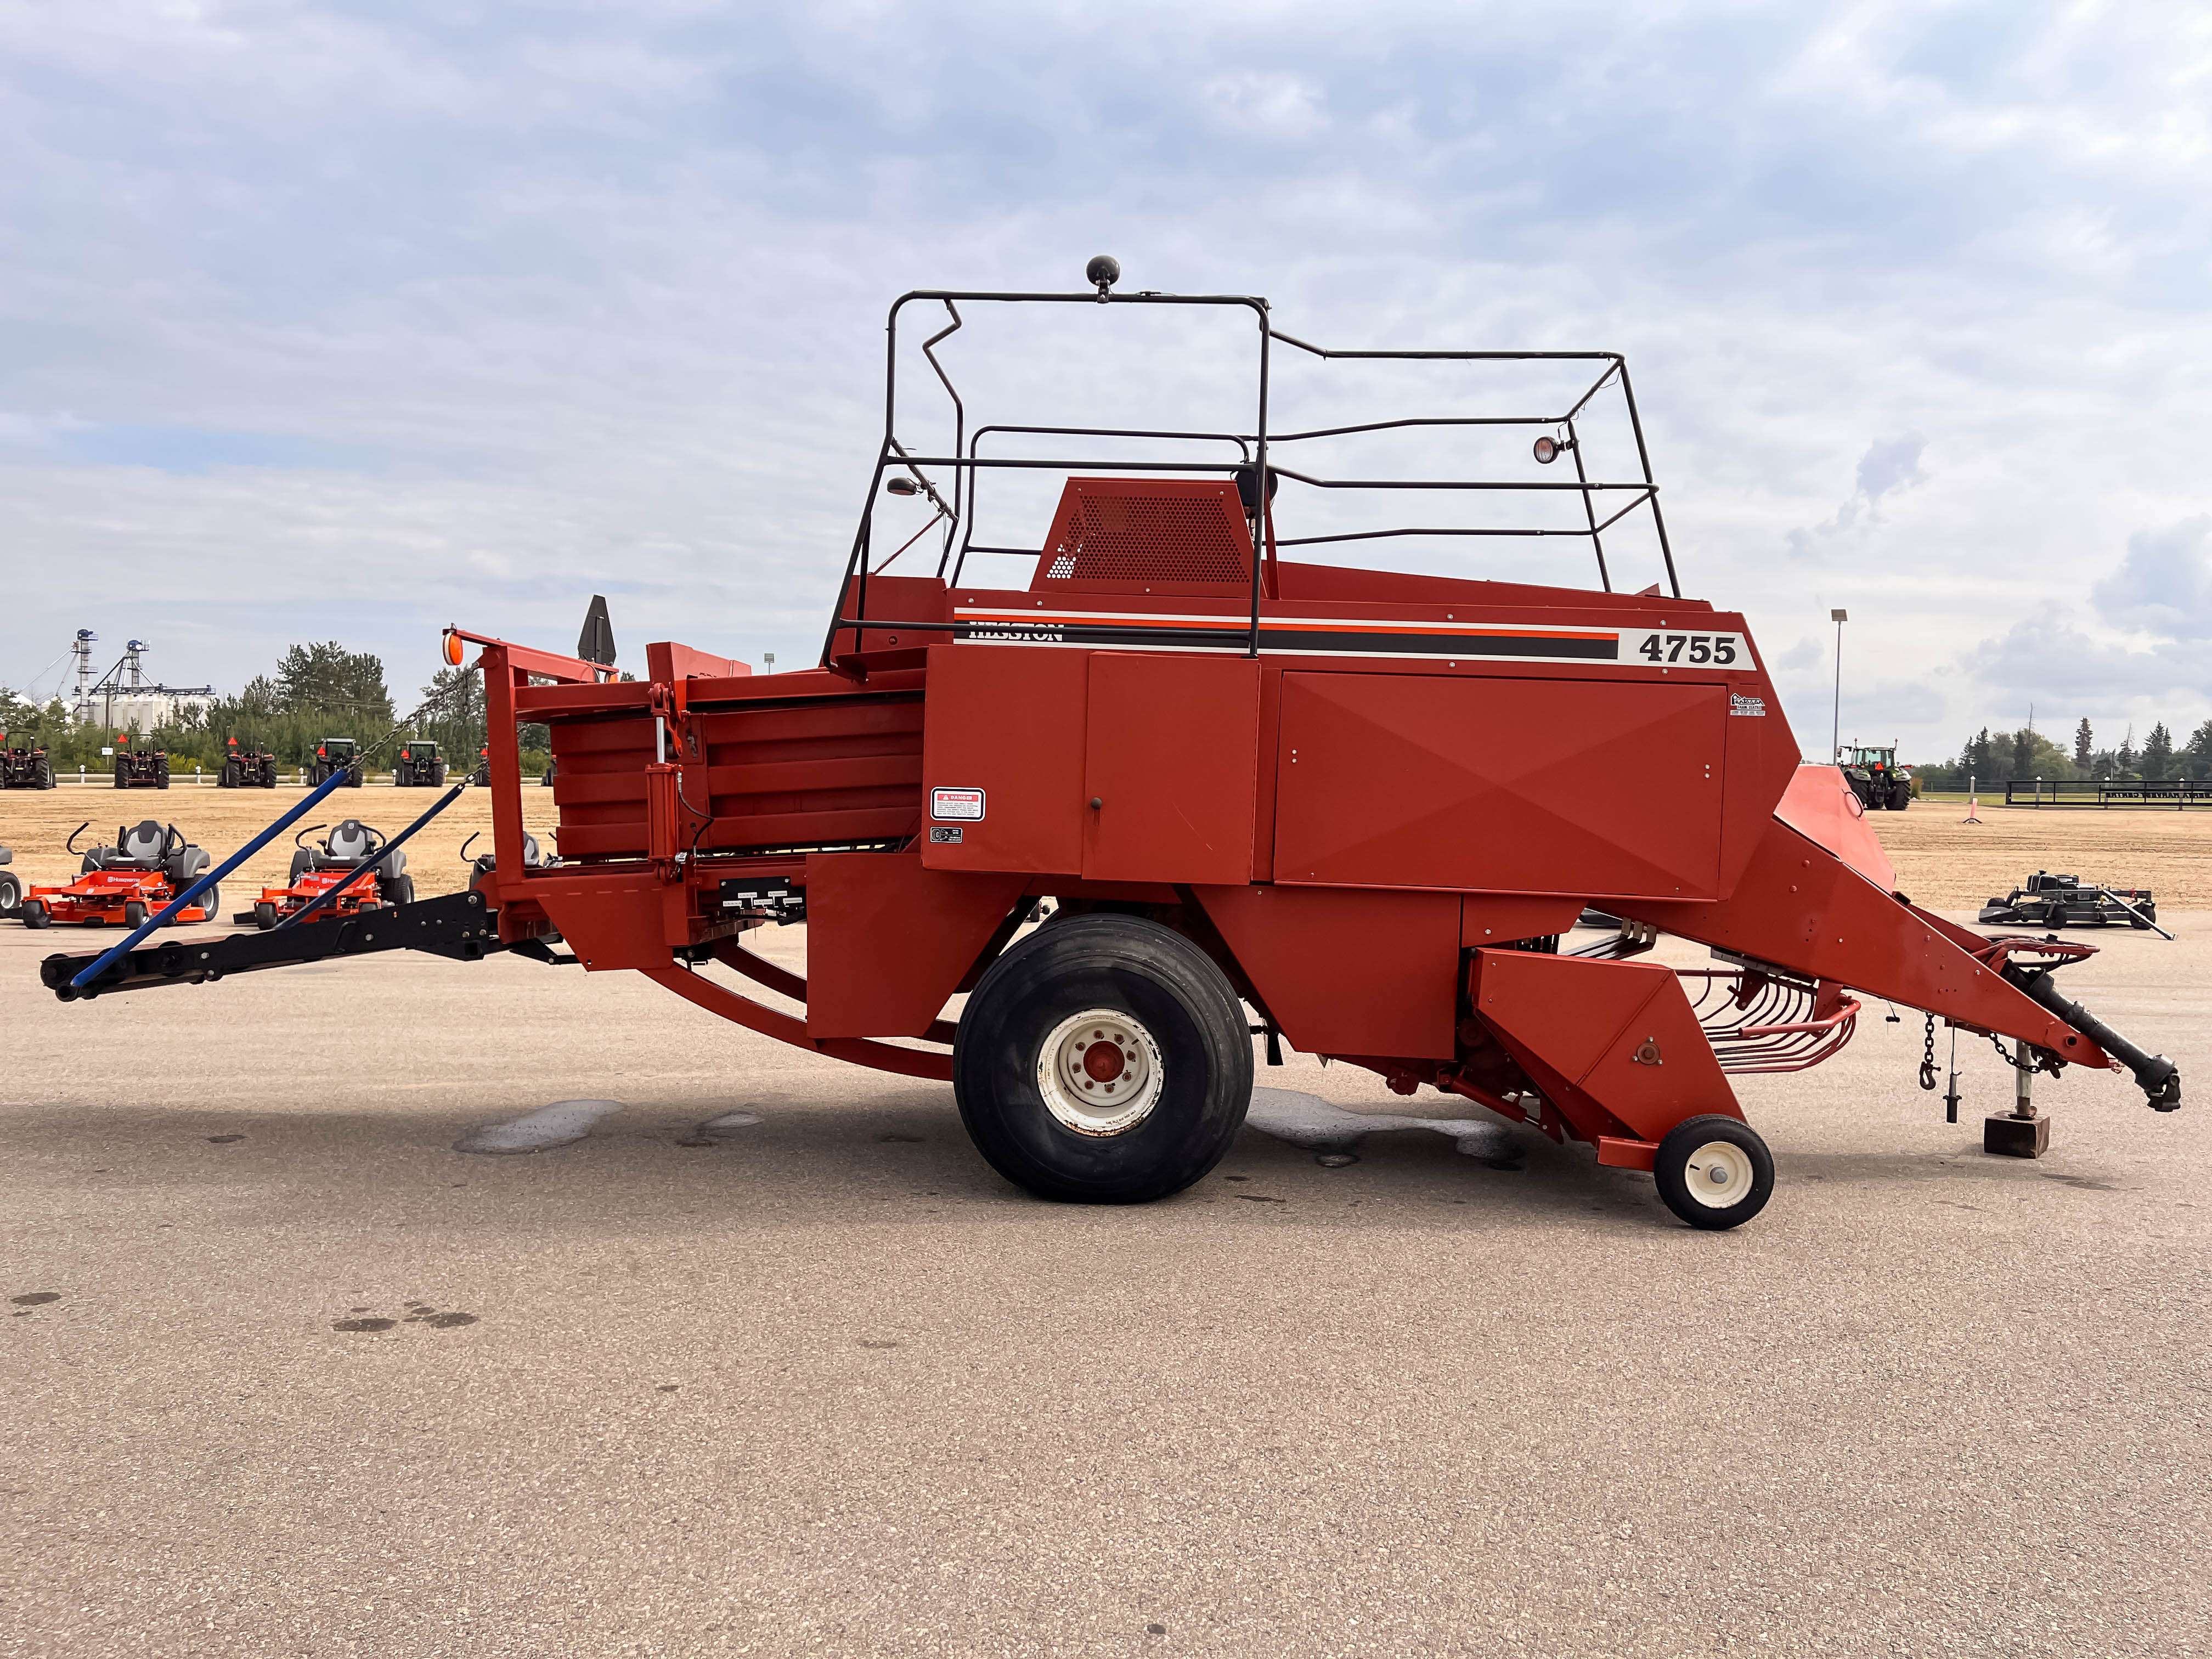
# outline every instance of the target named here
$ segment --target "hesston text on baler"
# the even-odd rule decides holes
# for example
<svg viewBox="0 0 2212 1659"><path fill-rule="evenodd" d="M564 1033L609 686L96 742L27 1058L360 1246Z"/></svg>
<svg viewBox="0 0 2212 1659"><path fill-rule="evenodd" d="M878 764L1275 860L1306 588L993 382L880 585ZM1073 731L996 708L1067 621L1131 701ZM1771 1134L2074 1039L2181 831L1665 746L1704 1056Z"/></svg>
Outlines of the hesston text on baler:
<svg viewBox="0 0 2212 1659"><path fill-rule="evenodd" d="M1773 1164L1731 1093L1729 1073L1802 1069L1841 1048L1868 994L2014 1043L2023 1126L2033 1071L2126 1065L2160 1111L2179 1104L2179 1075L2057 994L2050 973L2088 947L1974 934L1908 902L1836 768L1805 768L1741 617L1681 596L1624 361L1611 353L1331 352L1274 331L1263 300L1112 293L1118 270L1102 258L1083 294L910 293L892 307L884 438L818 666L776 676L672 642L647 646L642 679L619 682L603 604L572 656L451 629L448 661L482 647L496 860L470 890L310 928L47 960L46 981L70 999L400 945L467 959L502 949L596 972L634 969L708 1011L803 1048L901 1074L950 1081L975 1146L1006 1177L1049 1198L1112 1202L1156 1199L1195 1182L1224 1154L1248 1109L1256 1036L1374 1070L1402 1094L1431 1086L1594 1148L1600 1164L1652 1170L1668 1205L1693 1226L1735 1226L1765 1203ZM1043 306L1082 329L1158 307L1254 325L1257 394L1249 425L1217 431L970 424L936 347L963 325L959 306ZM1270 377L1295 362L1321 375L1345 364L1363 375L1389 365L1575 374L1544 414L1405 416L1285 432L1269 428ZM1292 562L1287 548L1423 545L1540 535L1583 540L1601 581L1587 590ZM1322 471L1347 445L1404 439L1431 459L1533 428L1535 465L1406 477ZM558 863L526 858L517 725L543 724L557 761ZM978 532L978 489L1044 476L1060 488L1042 539L1006 547ZM901 435L898 374L917 349L945 392L950 444ZM1347 520L1343 504L1414 491L1478 507L1444 526ZM744 947L750 929L803 919L809 927L804 980ZM1634 959L1662 932L1711 946L1719 966L1682 973ZM1663 571L1663 586L1615 592L1613 570L1634 534ZM1585 905L1623 919L1620 934L1569 955L1559 947ZM1610 431L1633 461L1623 482L1589 476L1583 441ZM902 360L901 318L917 307L945 325ZM934 572L884 573L927 534ZM889 512L921 514L921 528L890 554ZM1497 502L1537 501L1542 524L1498 523ZM793 1015L744 994L745 981L804 1003ZM1020 556L1018 586L972 573ZM1093 440L1107 459L1074 462L1052 452ZM1051 920L1020 931L1042 896Z"/></svg>

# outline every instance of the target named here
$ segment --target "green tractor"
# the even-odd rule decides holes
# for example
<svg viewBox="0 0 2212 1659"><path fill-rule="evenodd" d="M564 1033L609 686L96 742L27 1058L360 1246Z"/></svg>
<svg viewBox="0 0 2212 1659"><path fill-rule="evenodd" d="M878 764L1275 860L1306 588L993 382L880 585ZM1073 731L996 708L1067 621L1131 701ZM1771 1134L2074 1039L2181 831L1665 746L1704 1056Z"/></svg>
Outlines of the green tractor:
<svg viewBox="0 0 2212 1659"><path fill-rule="evenodd" d="M446 781L448 763L440 756L437 743L422 740L411 740L401 744L394 761L393 779L396 787L439 787Z"/></svg>
<svg viewBox="0 0 2212 1659"><path fill-rule="evenodd" d="M1895 744L1886 746L1847 745L1839 747L1836 761L1850 787L1867 810L1905 810L1912 798L1912 777L1909 768L1897 762Z"/></svg>
<svg viewBox="0 0 2212 1659"><path fill-rule="evenodd" d="M342 771L347 775L343 787L359 787L364 785L364 774L356 741L349 738L325 738L318 744L313 763L309 773L310 786L318 786Z"/></svg>

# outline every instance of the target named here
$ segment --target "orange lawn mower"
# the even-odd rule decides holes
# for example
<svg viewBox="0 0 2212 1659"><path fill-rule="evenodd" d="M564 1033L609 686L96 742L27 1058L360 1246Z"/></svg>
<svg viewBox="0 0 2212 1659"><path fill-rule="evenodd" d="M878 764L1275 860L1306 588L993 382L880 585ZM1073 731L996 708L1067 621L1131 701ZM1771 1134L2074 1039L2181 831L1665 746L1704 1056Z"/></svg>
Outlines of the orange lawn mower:
<svg viewBox="0 0 2212 1659"><path fill-rule="evenodd" d="M323 842L313 847L303 844L305 836L325 826L318 824L298 833L288 885L265 888L251 910L235 914L233 921L270 931L296 917L315 921L412 902L413 878L404 873L406 853L388 850L382 833L356 819L346 819L331 828Z"/></svg>
<svg viewBox="0 0 2212 1659"><path fill-rule="evenodd" d="M135 929L188 888L210 866L210 854L188 842L174 825L148 819L133 826L119 826L115 845L95 847L83 854L80 878L65 886L31 886L22 899L19 913L25 926L37 930L58 922L94 926L118 925ZM169 920L172 924L210 922L219 915L220 890L212 885ZM88 824L88 820L70 836L65 850L76 853L76 838Z"/></svg>

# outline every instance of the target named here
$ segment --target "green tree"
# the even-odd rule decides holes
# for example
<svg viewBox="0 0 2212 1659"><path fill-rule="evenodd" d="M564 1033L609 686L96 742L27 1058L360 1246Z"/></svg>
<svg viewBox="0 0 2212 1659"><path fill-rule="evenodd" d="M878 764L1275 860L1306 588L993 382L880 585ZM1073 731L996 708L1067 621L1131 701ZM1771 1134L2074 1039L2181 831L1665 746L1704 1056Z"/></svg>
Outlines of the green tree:
<svg viewBox="0 0 2212 1659"><path fill-rule="evenodd" d="M1985 783L1995 777L1996 770L1993 746L1988 728L1984 726L1976 736L1969 739L1961 750L1960 765L1973 777Z"/></svg>
<svg viewBox="0 0 2212 1659"><path fill-rule="evenodd" d="M394 713L380 659L372 653L349 652L335 641L289 647L277 666L275 686L276 707L287 714L318 713L343 719L350 729L346 733L366 740L380 735L393 723Z"/></svg>
<svg viewBox="0 0 2212 1659"><path fill-rule="evenodd" d="M2142 774L2146 780L2163 780L2173 775L2174 745L2168 727L2161 721L2155 724L2144 745L2141 758Z"/></svg>
<svg viewBox="0 0 2212 1659"><path fill-rule="evenodd" d="M2086 774L2092 764L2094 752L2092 724L2085 716L2078 724L2074 744L2074 761L2077 769Z"/></svg>
<svg viewBox="0 0 2212 1659"><path fill-rule="evenodd" d="M2197 780L2212 779L2212 720L2207 720L2196 730L2181 752L2185 776Z"/></svg>
<svg viewBox="0 0 2212 1659"><path fill-rule="evenodd" d="M2112 775L2124 777L2136 775L2138 757L2132 743L2132 727L2130 724L2118 750L2114 752L2114 768Z"/></svg>

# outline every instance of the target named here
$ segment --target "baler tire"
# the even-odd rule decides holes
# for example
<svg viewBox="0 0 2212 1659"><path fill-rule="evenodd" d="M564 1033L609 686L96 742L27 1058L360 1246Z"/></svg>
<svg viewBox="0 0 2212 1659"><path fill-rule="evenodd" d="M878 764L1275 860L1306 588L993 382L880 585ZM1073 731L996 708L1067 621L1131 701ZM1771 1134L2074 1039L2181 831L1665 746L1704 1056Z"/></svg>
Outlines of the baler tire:
<svg viewBox="0 0 2212 1659"><path fill-rule="evenodd" d="M1661 1198L1678 1218L1693 1228L1712 1231L1730 1229L1750 1220L1762 1210L1771 1195L1775 1174L1771 1157L1761 1137L1740 1118L1715 1114L1696 1116L1680 1122L1661 1139L1652 1170ZM1705 1172L1704 1166L1693 1172L1692 1164L1716 1143L1735 1147L1741 1157L1726 1160L1735 1166L1728 1188L1742 1193L1732 1203L1717 1204L1698 1195L1692 1182Z"/></svg>
<svg viewBox="0 0 2212 1659"><path fill-rule="evenodd" d="M24 902L21 907L21 920L26 927L33 930L43 929L52 925L52 917L45 900L32 899Z"/></svg>
<svg viewBox="0 0 2212 1659"><path fill-rule="evenodd" d="M1254 1073L1249 1023L1231 987L1214 963L1188 940L1146 918L1096 913L1035 932L1001 955L978 983L959 1022L954 1052L954 1087L963 1121L978 1151L1002 1176L1042 1198L1068 1202L1139 1204L1170 1195L1200 1180L1226 1154L1249 1108ZM1117 1130L1094 1133L1074 1128L1047 1103L1039 1076L1069 1022L1094 1012L1137 1025L1152 1047L1158 1087L1143 1115Z"/></svg>

